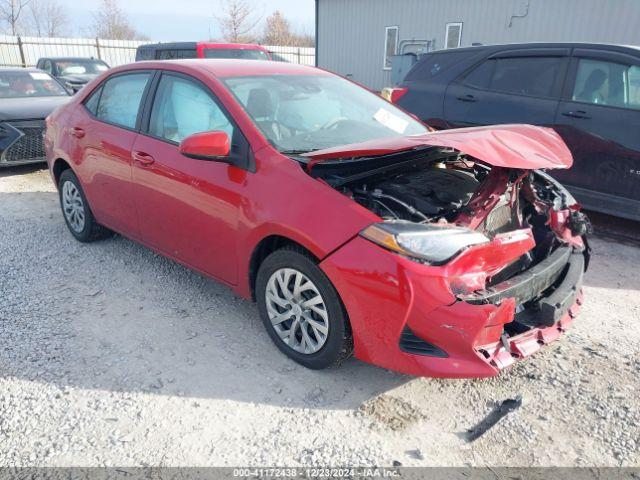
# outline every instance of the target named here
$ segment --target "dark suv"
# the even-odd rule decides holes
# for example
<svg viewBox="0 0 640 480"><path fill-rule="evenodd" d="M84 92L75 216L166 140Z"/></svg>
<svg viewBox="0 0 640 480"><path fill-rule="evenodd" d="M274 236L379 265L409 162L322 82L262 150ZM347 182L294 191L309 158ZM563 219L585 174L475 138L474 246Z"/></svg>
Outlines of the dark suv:
<svg viewBox="0 0 640 480"><path fill-rule="evenodd" d="M422 56L398 86L386 93L390 99L428 124L439 129L493 124L526 123L553 127L563 138L574 155L574 166L570 170L554 172L554 176L561 180L586 208L640 221L640 47L576 43L545 43L484 46L442 51Z"/></svg>

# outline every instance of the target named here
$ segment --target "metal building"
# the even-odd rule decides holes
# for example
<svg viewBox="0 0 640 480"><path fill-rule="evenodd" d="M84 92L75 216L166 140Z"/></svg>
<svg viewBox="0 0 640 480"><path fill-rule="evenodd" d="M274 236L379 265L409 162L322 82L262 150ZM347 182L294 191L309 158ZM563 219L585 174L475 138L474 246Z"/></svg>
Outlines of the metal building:
<svg viewBox="0 0 640 480"><path fill-rule="evenodd" d="M318 66L349 77L371 88L379 90L391 84L391 55L413 53L462 46L470 46L476 43L488 44L545 41L580 41L640 45L640 0L316 0L316 60Z"/></svg>

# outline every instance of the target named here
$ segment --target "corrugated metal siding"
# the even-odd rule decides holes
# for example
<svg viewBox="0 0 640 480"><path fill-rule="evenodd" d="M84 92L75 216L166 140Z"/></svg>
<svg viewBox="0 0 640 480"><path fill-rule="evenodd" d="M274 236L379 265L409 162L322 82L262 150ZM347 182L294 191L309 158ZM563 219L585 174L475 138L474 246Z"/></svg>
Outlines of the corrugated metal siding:
<svg viewBox="0 0 640 480"><path fill-rule="evenodd" d="M390 84L390 72L383 70L384 40L384 27L399 25L399 41L412 39L435 40L435 49L443 48L446 23L463 21L462 46L469 46L476 41L485 44L543 41L582 41L640 45L640 0L318 0L318 65L351 78L372 88L379 89ZM511 16L526 14L523 18Z"/></svg>

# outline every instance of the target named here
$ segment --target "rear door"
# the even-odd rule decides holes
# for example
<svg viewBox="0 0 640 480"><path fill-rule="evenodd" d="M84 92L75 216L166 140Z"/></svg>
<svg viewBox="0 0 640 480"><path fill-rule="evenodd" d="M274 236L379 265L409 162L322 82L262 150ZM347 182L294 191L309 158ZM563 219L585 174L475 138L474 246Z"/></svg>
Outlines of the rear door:
<svg viewBox="0 0 640 480"><path fill-rule="evenodd" d="M131 151L137 135L137 130L140 118L142 100L149 85L152 73L148 71L134 71L115 75L107 79L85 102L83 107L74 114L69 132L76 143L76 156L82 159L77 167L82 184L94 214L99 222L121 233L137 239L139 231L131 181Z"/></svg>
<svg viewBox="0 0 640 480"><path fill-rule="evenodd" d="M590 49L575 49L572 61L564 99L560 104L556 119L556 128L572 151L574 158L574 168L565 172L558 172L554 175L568 185L579 201L589 208L632 218L640 219L640 126L640 58L622 53Z"/></svg>
<svg viewBox="0 0 640 480"><path fill-rule="evenodd" d="M495 124L516 123L525 123L549 126L553 124L566 73L570 50L562 48L522 49L501 52L494 54L470 69L449 85L446 92L444 109L445 119L452 128Z"/></svg>

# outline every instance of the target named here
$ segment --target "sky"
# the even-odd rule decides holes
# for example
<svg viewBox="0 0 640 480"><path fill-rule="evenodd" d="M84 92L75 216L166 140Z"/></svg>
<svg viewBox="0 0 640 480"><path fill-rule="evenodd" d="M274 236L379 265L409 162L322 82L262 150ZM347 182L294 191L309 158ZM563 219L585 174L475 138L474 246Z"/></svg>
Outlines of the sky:
<svg viewBox="0 0 640 480"><path fill-rule="evenodd" d="M166 41L196 41L219 37L219 31L213 14L220 9L220 0L118 0L120 7L127 15L133 26L141 33L153 40ZM294 30L312 34L314 30L314 0L246 0L254 5L256 14L265 17L279 9L290 21ZM60 4L65 6L72 24L73 36L87 36L88 28L92 23L92 11L99 5L99 0L57 0Z"/></svg>

